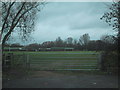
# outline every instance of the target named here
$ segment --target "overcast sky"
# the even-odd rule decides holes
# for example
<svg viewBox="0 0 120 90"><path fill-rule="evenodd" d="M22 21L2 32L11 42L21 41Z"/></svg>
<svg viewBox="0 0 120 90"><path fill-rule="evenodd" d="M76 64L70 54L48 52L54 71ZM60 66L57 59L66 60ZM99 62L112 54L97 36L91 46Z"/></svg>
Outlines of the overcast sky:
<svg viewBox="0 0 120 90"><path fill-rule="evenodd" d="M107 34L112 34L116 33L112 30L112 27L111 27L102 20L100 20L104 13L108 11L108 5L110 5L110 2L49 2L49 3L45 5L41 12L37 13L36 19L35 22L35 32L32 33L32 36L34 40L34 42L39 43L41 43L47 41L54 41L57 37L61 37L64 40L69 37L71 37L78 40L80 36L86 33L87 33L90 35L90 39L92 40L96 40L100 39L101 36ZM28 43L33 43L31 42L30 42Z"/></svg>
<svg viewBox="0 0 120 90"><path fill-rule="evenodd" d="M79 39L80 36L86 33L88 33L90 36L91 40L95 40L100 39L101 36L107 34L113 34L114 32L111 27L102 20L100 20L100 19L104 13L108 11L108 6L106 5L110 5L110 3L102 2L51 2L46 5L41 12L37 14L35 27L35 31L32 35L34 38L36 42L41 43L45 41L52 41L56 39L57 37L61 37L64 40L69 37L71 37L75 39Z"/></svg>

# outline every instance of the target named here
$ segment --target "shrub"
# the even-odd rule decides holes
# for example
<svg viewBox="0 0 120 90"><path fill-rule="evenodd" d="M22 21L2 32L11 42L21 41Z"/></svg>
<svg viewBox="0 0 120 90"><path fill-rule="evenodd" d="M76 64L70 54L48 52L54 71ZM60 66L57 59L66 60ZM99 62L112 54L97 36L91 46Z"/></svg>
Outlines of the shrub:
<svg viewBox="0 0 120 90"><path fill-rule="evenodd" d="M101 70L109 73L117 74L118 72L118 55L120 55L116 52L108 52L106 51L102 53L102 57L101 66Z"/></svg>

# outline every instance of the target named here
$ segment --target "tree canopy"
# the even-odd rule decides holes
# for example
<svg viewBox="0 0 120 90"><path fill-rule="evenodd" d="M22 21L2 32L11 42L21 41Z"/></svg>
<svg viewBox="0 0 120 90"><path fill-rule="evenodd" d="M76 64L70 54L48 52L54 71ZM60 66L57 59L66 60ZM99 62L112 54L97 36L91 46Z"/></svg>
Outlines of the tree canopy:
<svg viewBox="0 0 120 90"><path fill-rule="evenodd" d="M22 38L23 39L27 39L27 38L30 34L33 30L34 32L34 22L35 16L38 10L39 12L45 4L45 2L2 2L2 27L1 31L2 39L2 46L4 47L5 42L8 40L11 35L11 33L16 31Z"/></svg>
<svg viewBox="0 0 120 90"><path fill-rule="evenodd" d="M120 1L117 2L113 2L113 4L109 7L109 11L105 13L104 14L101 18L103 20L111 26L114 28L112 29L117 31L117 37L114 37L113 35L113 37L116 42L116 46L117 44L119 49L120 47L119 43L120 45Z"/></svg>
<svg viewBox="0 0 120 90"><path fill-rule="evenodd" d="M119 28L120 30L120 1L116 2L112 2L114 3L109 7L109 11L105 13L104 14L101 18L101 19L105 20L105 22L112 26L114 30L115 29L116 29L120 32Z"/></svg>

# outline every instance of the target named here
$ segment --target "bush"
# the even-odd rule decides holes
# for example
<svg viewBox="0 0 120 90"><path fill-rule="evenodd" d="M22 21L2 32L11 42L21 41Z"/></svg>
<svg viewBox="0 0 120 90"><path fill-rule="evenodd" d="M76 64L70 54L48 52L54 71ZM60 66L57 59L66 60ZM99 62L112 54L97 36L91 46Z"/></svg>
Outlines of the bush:
<svg viewBox="0 0 120 90"><path fill-rule="evenodd" d="M116 52L108 52L106 51L102 53L102 57L101 66L101 70L104 71L108 72L109 73L118 74L118 53Z"/></svg>

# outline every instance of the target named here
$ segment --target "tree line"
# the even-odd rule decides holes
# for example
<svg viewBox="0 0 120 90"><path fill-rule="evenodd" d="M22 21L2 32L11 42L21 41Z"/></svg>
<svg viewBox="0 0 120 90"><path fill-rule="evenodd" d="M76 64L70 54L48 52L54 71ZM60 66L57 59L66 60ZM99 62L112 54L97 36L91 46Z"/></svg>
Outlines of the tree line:
<svg viewBox="0 0 120 90"><path fill-rule="evenodd" d="M56 38L56 40L54 41L48 41L44 42L41 44L37 43L33 43L25 46L20 45L19 43L15 43L10 45L6 45L6 46L15 47L23 47L28 50L39 50L40 48L44 48L59 47L70 47L75 49L73 50L77 50L92 51L101 51L105 50L110 51L112 47L113 50L116 50L117 48L116 42L117 43L115 39L116 39L116 37L111 35L105 35L101 36L100 40L90 40L90 38L89 34L85 33L87 34L84 34L81 36L80 37L78 40L71 37L66 38L68 39L62 40L61 37Z"/></svg>

